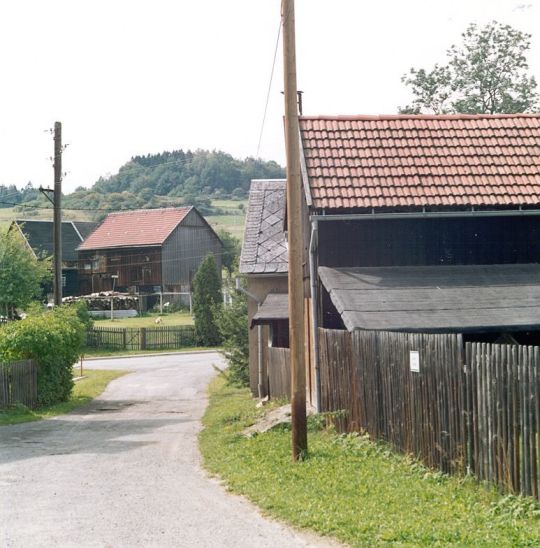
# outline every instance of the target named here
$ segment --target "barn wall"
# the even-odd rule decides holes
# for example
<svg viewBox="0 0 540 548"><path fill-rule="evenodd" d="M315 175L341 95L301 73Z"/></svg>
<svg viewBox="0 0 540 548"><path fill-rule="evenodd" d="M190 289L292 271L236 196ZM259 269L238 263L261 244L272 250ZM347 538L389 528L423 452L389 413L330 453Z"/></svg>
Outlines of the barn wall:
<svg viewBox="0 0 540 548"><path fill-rule="evenodd" d="M426 219L383 219L368 221L340 221L319 223L319 265L324 266L401 266L451 264L504 264L535 263L540 261L540 216L524 217L493 217Z"/></svg>
<svg viewBox="0 0 540 548"><path fill-rule="evenodd" d="M214 254L218 271L221 272L221 256L222 246L218 237L197 211L192 210L184 219L180 225L176 228L163 245L163 262L162 269L164 290L189 291L193 277L203 259L210 253Z"/></svg>

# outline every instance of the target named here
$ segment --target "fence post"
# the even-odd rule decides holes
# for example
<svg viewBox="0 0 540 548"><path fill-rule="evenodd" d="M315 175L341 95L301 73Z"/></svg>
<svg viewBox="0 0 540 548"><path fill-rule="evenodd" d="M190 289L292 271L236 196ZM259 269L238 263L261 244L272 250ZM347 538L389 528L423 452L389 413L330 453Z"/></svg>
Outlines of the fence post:
<svg viewBox="0 0 540 548"><path fill-rule="evenodd" d="M142 327L139 330L139 342L140 350L145 350L146 348L146 328Z"/></svg>
<svg viewBox="0 0 540 548"><path fill-rule="evenodd" d="M124 328L122 332L122 341L123 349L126 350L127 348L127 328Z"/></svg>

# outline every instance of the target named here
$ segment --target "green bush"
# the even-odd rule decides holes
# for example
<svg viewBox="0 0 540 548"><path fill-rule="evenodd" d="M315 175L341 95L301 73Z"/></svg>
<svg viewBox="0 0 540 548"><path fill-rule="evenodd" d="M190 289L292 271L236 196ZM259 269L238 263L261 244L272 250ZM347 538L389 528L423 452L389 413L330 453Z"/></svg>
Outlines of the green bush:
<svg viewBox="0 0 540 548"><path fill-rule="evenodd" d="M230 306L223 308L218 317L218 324L223 342L224 354L228 362L229 366L227 370L227 380L228 384L240 387L245 386L249 386L249 353L248 330L248 315L247 298L245 294L235 291L232 295L232 303Z"/></svg>
<svg viewBox="0 0 540 548"><path fill-rule="evenodd" d="M25 359L34 359L38 364L38 405L50 405L68 400L73 386L72 373L72 365L77 362L84 339L85 327L78 317L76 307L59 307L49 311L35 312L23 320L9 323L0 330L0 360L9 361Z"/></svg>
<svg viewBox="0 0 540 548"><path fill-rule="evenodd" d="M214 256L210 254L202 261L193 280L193 309L196 339L198 344L202 346L215 346L221 343L221 338L217 324L217 318L221 305L222 296L221 291L221 278L218 272Z"/></svg>

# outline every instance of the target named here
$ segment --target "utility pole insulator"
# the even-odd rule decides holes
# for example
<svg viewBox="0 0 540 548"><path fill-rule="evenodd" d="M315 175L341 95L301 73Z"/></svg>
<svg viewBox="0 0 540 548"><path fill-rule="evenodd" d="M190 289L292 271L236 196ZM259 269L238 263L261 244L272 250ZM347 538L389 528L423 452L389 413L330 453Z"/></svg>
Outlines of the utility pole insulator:
<svg viewBox="0 0 540 548"><path fill-rule="evenodd" d="M54 303L57 307L62 304L62 246L61 229L62 223L61 204L62 192L61 188L62 176L62 126L60 122L56 122L54 128L54 178L53 203L54 207L53 230L54 235L53 242L54 279L53 280Z"/></svg>
<svg viewBox="0 0 540 548"><path fill-rule="evenodd" d="M294 0L283 0L282 11L284 62L286 150L287 166L287 219L289 258L288 290L289 294L289 333L290 343L292 451L294 461L301 460L307 453L306 383L304 336L304 295L303 272L302 201L299 132L298 116L295 47L295 27Z"/></svg>

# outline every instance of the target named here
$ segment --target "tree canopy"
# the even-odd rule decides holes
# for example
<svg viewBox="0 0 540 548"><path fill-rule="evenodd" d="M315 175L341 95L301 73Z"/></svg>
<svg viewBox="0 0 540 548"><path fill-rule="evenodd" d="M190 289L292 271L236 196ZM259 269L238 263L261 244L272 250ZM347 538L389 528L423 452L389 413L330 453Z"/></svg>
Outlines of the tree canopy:
<svg viewBox="0 0 540 548"><path fill-rule="evenodd" d="M217 317L221 303L222 296L221 291L221 278L218 272L217 266L213 255L209 254L201 263L193 279L193 308L195 328L197 343L203 346L214 346L222 342L217 323Z"/></svg>
<svg viewBox="0 0 540 548"><path fill-rule="evenodd" d="M34 300L38 299L42 293L42 288L41 284L51 277L49 260L37 260L29 248L25 246L19 235L14 231L0 233L0 313L11 317L15 309L24 308Z"/></svg>
<svg viewBox="0 0 540 548"><path fill-rule="evenodd" d="M435 64L432 70L411 68L409 73L403 76L402 80L412 91L414 98L411 104L400 109L400 113L433 113L437 114L452 113L483 114L532 112L538 107L537 83L534 76L529 75L526 54L530 47L531 35L494 21L481 28L472 23L462 35L463 41L461 45L452 45L447 52L447 64Z"/></svg>

